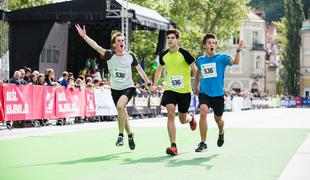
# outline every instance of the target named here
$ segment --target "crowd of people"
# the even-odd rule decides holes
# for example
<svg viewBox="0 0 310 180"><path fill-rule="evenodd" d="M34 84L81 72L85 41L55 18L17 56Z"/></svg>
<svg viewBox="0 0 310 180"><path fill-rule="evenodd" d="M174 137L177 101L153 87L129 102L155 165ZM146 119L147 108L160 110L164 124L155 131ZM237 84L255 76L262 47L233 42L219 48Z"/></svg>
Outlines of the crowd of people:
<svg viewBox="0 0 310 180"><path fill-rule="evenodd" d="M104 77L102 79L101 74L94 76L89 76L87 73L85 77L81 72L78 77L74 77L73 73L65 71L62 72L62 76L57 79L55 76L55 74L54 70L50 68L46 69L44 73L40 73L39 71L35 70L32 71L30 67L25 67L23 68L15 71L12 78L11 78L7 80L2 80L1 83L9 83L19 85L25 85L30 84L35 85L58 86L63 86L66 88L110 88L108 79Z"/></svg>

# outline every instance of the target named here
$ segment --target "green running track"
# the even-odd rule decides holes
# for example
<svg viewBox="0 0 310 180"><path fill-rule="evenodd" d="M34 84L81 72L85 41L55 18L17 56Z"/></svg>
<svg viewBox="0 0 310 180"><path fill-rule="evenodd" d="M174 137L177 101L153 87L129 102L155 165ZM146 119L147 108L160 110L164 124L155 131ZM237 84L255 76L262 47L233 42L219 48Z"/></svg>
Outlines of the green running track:
<svg viewBox="0 0 310 180"><path fill-rule="evenodd" d="M136 148L133 152L128 148L127 136L123 147L116 147L115 143L118 133L116 128L111 128L38 136L29 136L24 138L0 140L0 180L98 180L164 180L168 179L185 180L203 179L208 180L277 180L289 161L310 132L310 129L264 129L226 128L225 133L225 145L219 149L216 144L218 129L210 128L208 134L208 151L201 153L194 152L199 140L199 131L192 132L189 128L177 128L177 144L180 155L173 157L167 156L164 151L169 144L166 128L134 127Z"/></svg>

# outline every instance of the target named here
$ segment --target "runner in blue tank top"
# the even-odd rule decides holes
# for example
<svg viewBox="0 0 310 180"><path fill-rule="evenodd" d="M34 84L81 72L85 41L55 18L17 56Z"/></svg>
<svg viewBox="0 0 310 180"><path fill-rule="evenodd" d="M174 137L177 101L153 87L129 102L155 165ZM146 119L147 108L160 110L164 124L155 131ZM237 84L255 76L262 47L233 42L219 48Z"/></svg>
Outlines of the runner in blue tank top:
<svg viewBox="0 0 310 180"><path fill-rule="evenodd" d="M241 40L237 48L235 58L233 58L225 54L216 53L217 41L215 35L208 33L203 37L203 46L205 49L205 55L198 58L197 62L197 66L198 70L195 77L195 89L196 93L199 97L200 113L200 118L199 125L200 131L201 141L198 145L198 148L194 151L201 152L207 149L207 128L208 130L207 121L207 116L208 108L211 107L214 112L214 117L219 129L219 134L217 144L220 148L224 143L224 122L222 118L223 113L224 109L224 75L226 66L236 64L238 64L240 60L240 51L243 45L243 41Z"/></svg>

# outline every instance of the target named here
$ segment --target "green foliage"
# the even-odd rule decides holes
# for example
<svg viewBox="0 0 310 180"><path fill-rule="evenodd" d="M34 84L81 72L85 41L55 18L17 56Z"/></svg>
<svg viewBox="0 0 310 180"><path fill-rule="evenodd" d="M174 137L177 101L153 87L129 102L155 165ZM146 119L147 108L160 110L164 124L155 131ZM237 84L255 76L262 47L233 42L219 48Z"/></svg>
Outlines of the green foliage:
<svg viewBox="0 0 310 180"><path fill-rule="evenodd" d="M271 0L273 1L267 0L250 0L252 1L248 4L252 7L255 8L261 8L264 10L265 14L265 19L267 22L278 21L284 16L284 0Z"/></svg>
<svg viewBox="0 0 310 180"><path fill-rule="evenodd" d="M285 18L283 21L287 30L286 31L286 36L287 42L283 49L282 59L282 63L284 67L284 71L280 74L284 84L284 88L287 94L296 96L300 93L299 89L300 89L299 85L300 81L300 50L301 38L299 32L300 28L302 27L302 23L304 19L304 17L301 0L285 0Z"/></svg>
<svg viewBox="0 0 310 180"><path fill-rule="evenodd" d="M245 18L249 8L246 5L248 4L248 0L211 0L209 1L201 0L131 0L131 2L156 10L160 14L166 17L169 17L172 22L176 23L177 27L181 31L180 42L180 46L186 49L195 57L201 54L201 44L203 36L207 32L211 32L217 35L217 38L221 40L226 40L232 37L232 34L236 32L239 28L241 23L241 20ZM135 31L133 34L131 44L131 50L136 53L140 59L143 53L145 56L145 70L151 79L154 73L154 63L158 32L156 31L152 32L142 31ZM218 49L221 50L221 44ZM137 73L134 78L137 79Z"/></svg>
<svg viewBox="0 0 310 180"><path fill-rule="evenodd" d="M286 56L286 51L284 51L287 45L287 29L285 23L286 19L284 16L280 21L276 22L275 23L277 28L278 36L276 37L275 38L280 41L280 45L279 43L280 49L280 57L282 60L282 64L285 63L283 64L288 63L284 60L283 60ZM280 78L281 78L279 82L278 81L276 85L277 91L277 93L278 95L281 88L283 90L283 94L287 94L287 89L285 88L289 85L288 84L286 84L288 82L284 80L287 79L287 72L285 68L281 68L283 69L280 69ZM284 67L286 66L284 65L283 65Z"/></svg>
<svg viewBox="0 0 310 180"><path fill-rule="evenodd" d="M303 4L303 6L305 17L306 19L310 19L310 1L308 0L302 0Z"/></svg>
<svg viewBox="0 0 310 180"><path fill-rule="evenodd" d="M6 22L0 21L0 44L1 42L0 49L0 56L1 58L8 49L8 24Z"/></svg>
<svg viewBox="0 0 310 180"><path fill-rule="evenodd" d="M280 95L284 95L285 93L284 94L284 90L283 86L284 88L283 83L281 79L277 81L276 82L276 94Z"/></svg>
<svg viewBox="0 0 310 180"><path fill-rule="evenodd" d="M10 10L14 10L18 9L31 7L47 4L52 2L52 0L9 0L8 3L8 7Z"/></svg>
<svg viewBox="0 0 310 180"><path fill-rule="evenodd" d="M262 8L265 12L265 20L268 22L275 21L279 21L283 16L284 18L284 0L271 0L273 1L267 0L251 0L249 4L251 7L258 8ZM303 8L304 13L306 18L309 18L309 14L310 2L309 0L302 0Z"/></svg>

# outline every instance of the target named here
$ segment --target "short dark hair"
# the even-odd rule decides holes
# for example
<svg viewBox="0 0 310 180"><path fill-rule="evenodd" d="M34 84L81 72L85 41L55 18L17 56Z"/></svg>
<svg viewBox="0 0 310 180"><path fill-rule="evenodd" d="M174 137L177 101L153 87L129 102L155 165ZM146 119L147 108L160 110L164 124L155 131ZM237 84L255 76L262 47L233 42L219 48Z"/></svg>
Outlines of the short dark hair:
<svg viewBox="0 0 310 180"><path fill-rule="evenodd" d="M166 32L167 37L169 34L175 34L177 40L178 38L179 40L179 36L180 32L176 29L168 29Z"/></svg>
<svg viewBox="0 0 310 180"><path fill-rule="evenodd" d="M99 83L100 82L98 78L94 78L93 83L94 84Z"/></svg>
<svg viewBox="0 0 310 180"><path fill-rule="evenodd" d="M27 67L23 68L25 69L25 73L29 73L27 72L31 73L32 72L31 68Z"/></svg>
<svg viewBox="0 0 310 180"><path fill-rule="evenodd" d="M203 42L201 43L205 44L208 39L216 39L216 36L214 34L210 33L206 33L204 37L203 38Z"/></svg>
<svg viewBox="0 0 310 180"><path fill-rule="evenodd" d="M114 44L117 37L121 36L125 36L120 32L116 32L118 33L114 33L112 36L112 37L111 41L113 45Z"/></svg>

